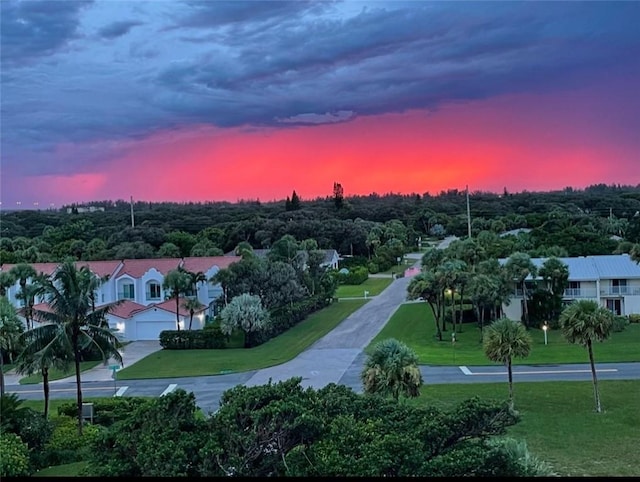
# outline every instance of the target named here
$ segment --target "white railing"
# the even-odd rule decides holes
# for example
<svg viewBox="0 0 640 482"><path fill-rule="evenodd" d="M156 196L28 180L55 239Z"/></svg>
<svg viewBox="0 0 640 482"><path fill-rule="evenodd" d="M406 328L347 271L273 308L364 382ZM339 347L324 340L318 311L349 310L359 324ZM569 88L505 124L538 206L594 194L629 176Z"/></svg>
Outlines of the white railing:
<svg viewBox="0 0 640 482"><path fill-rule="evenodd" d="M564 290L564 298L596 298L596 289L572 288L568 288Z"/></svg>
<svg viewBox="0 0 640 482"><path fill-rule="evenodd" d="M640 287L622 286L612 286L610 287L601 288L600 293L602 295L608 296L629 295L640 295Z"/></svg>

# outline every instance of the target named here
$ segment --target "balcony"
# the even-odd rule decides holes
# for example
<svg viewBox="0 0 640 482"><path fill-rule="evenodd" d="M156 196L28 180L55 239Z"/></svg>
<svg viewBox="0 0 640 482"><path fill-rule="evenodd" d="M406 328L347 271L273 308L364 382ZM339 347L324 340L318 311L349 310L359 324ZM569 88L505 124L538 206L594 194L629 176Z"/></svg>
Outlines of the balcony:
<svg viewBox="0 0 640 482"><path fill-rule="evenodd" d="M563 297L566 298L576 299L579 298L597 298L596 288L591 289L577 288L568 288L564 290Z"/></svg>
<svg viewBox="0 0 640 482"><path fill-rule="evenodd" d="M129 292L118 292L117 297L118 295L118 300L134 300L135 298L134 294Z"/></svg>
<svg viewBox="0 0 640 482"><path fill-rule="evenodd" d="M612 296L635 295L640 295L640 287L624 286L612 286L610 287L601 288L600 294L604 296Z"/></svg>
<svg viewBox="0 0 640 482"><path fill-rule="evenodd" d="M146 292L145 295L146 299L149 300L160 300L161 298L160 294L148 292Z"/></svg>

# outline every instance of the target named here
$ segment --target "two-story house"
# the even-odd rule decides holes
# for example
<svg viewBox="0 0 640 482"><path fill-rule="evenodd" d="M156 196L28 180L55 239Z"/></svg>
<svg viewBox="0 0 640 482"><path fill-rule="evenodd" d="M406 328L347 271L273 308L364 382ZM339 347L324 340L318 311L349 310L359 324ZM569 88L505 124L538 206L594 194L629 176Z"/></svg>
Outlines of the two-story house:
<svg viewBox="0 0 640 482"><path fill-rule="evenodd" d="M640 265L632 260L628 254L619 255L596 255L580 257L562 257L558 259L567 265L569 273L568 285L563 294L563 303L567 304L578 299L593 299L617 315L626 315L634 313L640 313ZM520 320L523 312L522 307L523 300L521 288L514 283L514 291L509 304L502 307L504 315L511 319ZM538 275L534 280L530 275L525 282L528 288L534 289L536 284L542 282L542 278ZM530 258L536 267L540 268L547 258ZM505 264L507 259L500 259L500 264Z"/></svg>
<svg viewBox="0 0 640 482"><path fill-rule="evenodd" d="M157 340L161 331L177 329L178 324L182 330L188 328L191 321L193 330L203 328L207 315L212 318L216 300L222 293L221 285L209 281L213 275L241 258L237 256L109 260L105 261L80 261L75 264L79 267L86 266L103 281L95 293L96 307L120 301L110 312L107 317L110 326L125 340ZM175 298L170 298L171 293L164 289L164 278L168 272L180 267L191 273L202 273L204 281L198 283L193 293L187 295L197 298L203 306L192 317L190 312L182 306L184 299L179 300L177 317ZM8 288L6 296L19 310L25 303L17 296L21 288L17 280L14 285ZM58 267L58 263L31 263L36 272L51 276ZM46 309L44 298L40 297L35 300L35 309ZM8 271L15 265L1 265L0 271Z"/></svg>

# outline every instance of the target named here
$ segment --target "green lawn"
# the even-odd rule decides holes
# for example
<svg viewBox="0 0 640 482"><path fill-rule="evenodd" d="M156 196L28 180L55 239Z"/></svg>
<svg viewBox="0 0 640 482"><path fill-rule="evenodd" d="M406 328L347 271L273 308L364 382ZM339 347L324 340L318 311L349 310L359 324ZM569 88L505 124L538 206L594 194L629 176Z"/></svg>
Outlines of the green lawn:
<svg viewBox="0 0 640 482"><path fill-rule="evenodd" d="M35 477L76 477L80 476L80 472L88 465L88 462L83 461L56 466L55 466L42 469L31 476Z"/></svg>
<svg viewBox="0 0 640 482"><path fill-rule="evenodd" d="M400 265L397 264L388 269L384 271L381 271L377 274L388 274L389 276L393 273L397 274L404 271L411 266L417 261L416 259L408 258L404 256L402 262Z"/></svg>
<svg viewBox="0 0 640 482"><path fill-rule="evenodd" d="M392 279L389 275L389 278L376 278L370 277L361 284L357 285L340 285L336 292L335 297L342 298L363 297L365 290L369 292L367 296L374 296L379 294L392 283Z"/></svg>
<svg viewBox="0 0 640 482"><path fill-rule="evenodd" d="M59 406L64 405L70 402L74 402L77 400L75 398L63 399L59 399L50 399L49 404L49 409L50 417L54 418L58 416L58 412L57 411ZM41 413L45 412L44 411L44 399L32 400L23 399L21 406L31 408ZM86 403L91 402L91 398L82 400Z"/></svg>
<svg viewBox="0 0 640 482"><path fill-rule="evenodd" d="M443 342L437 341L432 312L427 303L406 303L400 306L385 326L365 349L369 351L375 343L386 338L395 338L405 343L417 353L421 364L432 365L493 365L484 355L480 341L480 332L475 324L463 324L461 333L457 333L455 346L451 340L451 324L447 323L448 331L443 333ZM544 344L544 332L539 329L531 329L530 334L533 340L532 353L525 359L514 359L514 364L588 363L588 355L586 349L578 345L569 344L563 337L559 330L549 330L548 335L548 345ZM594 355L596 363L609 362L640 362L640 324L629 324L623 332L613 333L607 341L594 344Z"/></svg>
<svg viewBox="0 0 640 482"><path fill-rule="evenodd" d="M599 381L603 412L599 414L594 411L593 386L591 382L520 382L516 380L514 384L515 405L521 416L521 421L508 430L508 435L525 440L531 453L550 463L560 476L640 476L640 458L637 451L640 446L640 411L637 404L640 399L640 381ZM450 408L463 399L476 395L485 398L499 399L508 397L508 385L505 377L505 384L486 384L428 385L428 379L423 387L421 397L410 402L445 408Z"/></svg>
<svg viewBox="0 0 640 482"><path fill-rule="evenodd" d="M72 364L69 369L65 371L61 371L56 369L51 369L49 376L49 381L59 380L60 379L75 375L75 369ZM24 377L19 380L19 384L23 385L26 384L36 384L42 382L42 378L41 374L36 374ZM87 361L80 363L81 371L85 371L95 367L103 361Z"/></svg>
<svg viewBox="0 0 640 482"><path fill-rule="evenodd" d="M131 366L118 371L118 380L213 375L231 372L240 372L269 367L288 361L292 359L334 328L350 314L365 304L368 300L345 300L333 303L327 307L311 315L306 319L280 335L257 347L248 349L242 348L234 348L206 350L161 350L151 354Z"/></svg>

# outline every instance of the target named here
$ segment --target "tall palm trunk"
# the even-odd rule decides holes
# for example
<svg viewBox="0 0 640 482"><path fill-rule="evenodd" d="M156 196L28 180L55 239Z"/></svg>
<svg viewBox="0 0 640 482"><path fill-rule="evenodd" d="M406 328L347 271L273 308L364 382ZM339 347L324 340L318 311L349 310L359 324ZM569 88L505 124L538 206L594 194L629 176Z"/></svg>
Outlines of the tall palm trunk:
<svg viewBox="0 0 640 482"><path fill-rule="evenodd" d="M526 283L524 282L522 283L523 303L523 311L525 325L528 329L529 325L528 307L527 300Z"/></svg>
<svg viewBox="0 0 640 482"><path fill-rule="evenodd" d="M444 315L445 309L446 299L444 290L442 290L441 294L441 298L442 302L440 304L441 315L442 323L442 331L447 331L446 326L446 320Z"/></svg>
<svg viewBox="0 0 640 482"><path fill-rule="evenodd" d="M77 389L77 406L78 428L78 434L82 436L83 423L82 408L83 401L81 385L80 353L79 348L79 329L75 327L72 337L72 345L74 353L75 370Z"/></svg>
<svg viewBox="0 0 640 482"><path fill-rule="evenodd" d="M452 329L455 334L456 332L456 316L454 292L455 291L451 290L451 301L452 321Z"/></svg>
<svg viewBox="0 0 640 482"><path fill-rule="evenodd" d="M180 331L179 312L179 294L176 294L176 315L177 331Z"/></svg>
<svg viewBox="0 0 640 482"><path fill-rule="evenodd" d="M4 355L1 349L0 351L0 396L3 396L5 392L5 385L4 372L3 365L4 367L3 357Z"/></svg>
<svg viewBox="0 0 640 482"><path fill-rule="evenodd" d="M440 341L442 341L442 332L440 328L439 317L435 306L431 303L429 303L430 306L432 310L436 327L438 339Z"/></svg>
<svg viewBox="0 0 640 482"><path fill-rule="evenodd" d="M510 357L507 360L508 379L509 385L509 406L513 411L514 405L513 382L512 367L512 361Z"/></svg>
<svg viewBox="0 0 640 482"><path fill-rule="evenodd" d="M193 310L190 310L190 318L188 330L191 331L192 329L192 323L194 312Z"/></svg>
<svg viewBox="0 0 640 482"><path fill-rule="evenodd" d="M594 395L596 407L596 412L599 413L601 412L601 405L598 387L597 377L596 372L591 339L587 343L592 375L594 390Z"/></svg>
<svg viewBox="0 0 640 482"><path fill-rule="evenodd" d="M461 332L461 327L463 320L463 307L464 289L464 285L463 285L460 290L459 311L459 316L458 320L459 332Z"/></svg>
<svg viewBox="0 0 640 482"><path fill-rule="evenodd" d="M43 366L42 369L43 384L44 400L44 418L46 419L48 418L49 408L50 389L49 382L49 371L47 366Z"/></svg>

